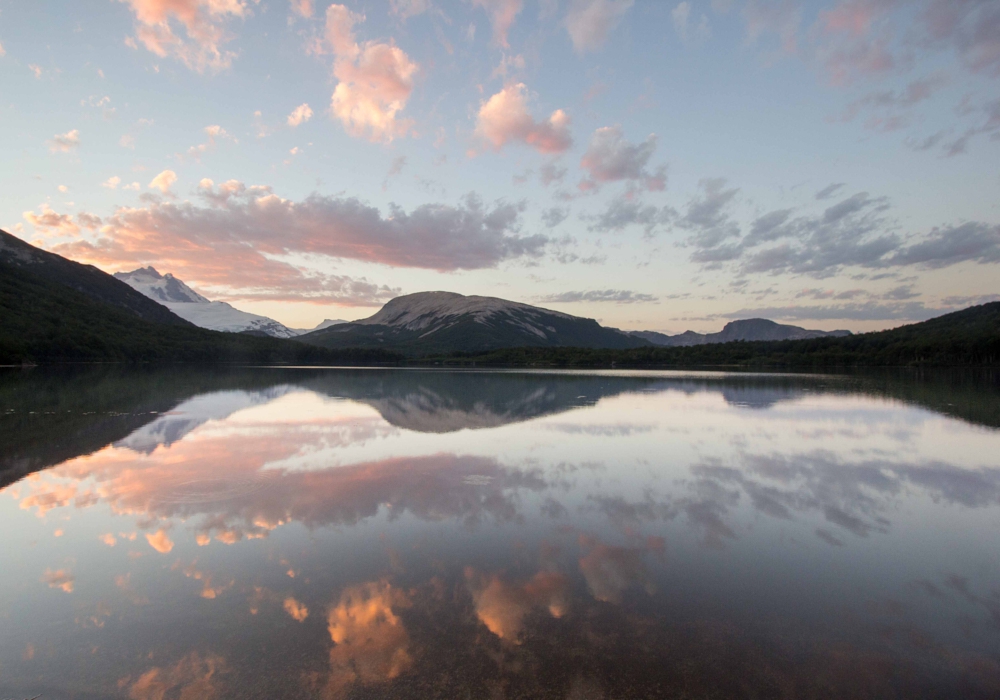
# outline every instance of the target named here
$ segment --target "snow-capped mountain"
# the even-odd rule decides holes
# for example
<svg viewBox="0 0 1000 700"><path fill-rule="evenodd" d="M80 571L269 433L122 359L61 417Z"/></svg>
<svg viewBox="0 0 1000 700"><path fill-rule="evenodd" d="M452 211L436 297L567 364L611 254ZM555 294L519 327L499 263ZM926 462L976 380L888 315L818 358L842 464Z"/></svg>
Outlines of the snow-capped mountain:
<svg viewBox="0 0 1000 700"><path fill-rule="evenodd" d="M114 277L124 282L147 297L165 306L178 316L200 327L220 331L235 332L254 331L280 338L290 338L299 335L302 331L293 330L270 318L238 310L226 302L212 301L199 294L171 274L162 275L151 266L132 271L115 273Z"/></svg>
<svg viewBox="0 0 1000 700"><path fill-rule="evenodd" d="M301 336L302 341L326 347L383 347L415 353L432 352L477 351L508 347L539 346L563 346L601 348L627 348L648 345L646 341L616 329L602 327L595 321L503 299L443 292L424 292L393 298L378 312L369 318L337 325Z"/></svg>

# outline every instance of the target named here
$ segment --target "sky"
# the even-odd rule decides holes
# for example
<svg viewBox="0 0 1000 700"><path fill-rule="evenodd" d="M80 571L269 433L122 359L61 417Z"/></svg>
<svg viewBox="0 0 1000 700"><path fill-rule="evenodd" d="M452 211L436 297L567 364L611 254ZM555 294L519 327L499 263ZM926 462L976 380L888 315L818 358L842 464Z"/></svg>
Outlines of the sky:
<svg viewBox="0 0 1000 700"><path fill-rule="evenodd" d="M731 319L760 316L820 329L881 330L1000 297L1000 3L995 0L683 0L388 0L332 4L318 0L96 0L63 2L0 0L0 227L41 247L114 273L149 265L178 277L206 296L301 329L327 318L365 318L394 296L433 289L500 297L592 318L623 329L716 331Z"/></svg>

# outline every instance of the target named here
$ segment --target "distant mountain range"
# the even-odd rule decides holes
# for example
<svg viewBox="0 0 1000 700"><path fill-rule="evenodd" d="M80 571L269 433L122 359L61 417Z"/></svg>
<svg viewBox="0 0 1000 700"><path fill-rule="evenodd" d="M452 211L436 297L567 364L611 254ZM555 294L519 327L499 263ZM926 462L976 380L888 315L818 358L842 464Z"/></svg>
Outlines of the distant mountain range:
<svg viewBox="0 0 1000 700"><path fill-rule="evenodd" d="M851 331L845 330L826 331L808 330L797 326L781 324L769 320L758 318L733 321L725 325L721 332L705 334L689 331L676 335L668 335L653 331L636 331L631 334L658 346L681 347L717 343L724 343L738 341L762 341L795 340L828 337L843 337L852 335Z"/></svg>
<svg viewBox="0 0 1000 700"><path fill-rule="evenodd" d="M36 248L0 230L0 364L27 364L43 362L240 362L258 364L399 364L408 358L514 366L610 367L729 366L842 366L965 365L994 366L1000 363L1000 301L971 307L926 321L875 333L818 332L758 319L731 322L719 334L668 334L632 333L601 326L597 321L495 298L440 292L419 293L395 298L370 318L344 323L325 321L319 329L301 335L269 319L220 305L231 320L262 324L240 332L220 332L197 327L163 304L168 304L202 323L210 323L213 304L173 277L148 268L127 275L143 292L100 270ZM267 330L290 334L285 338L267 337Z"/></svg>
<svg viewBox="0 0 1000 700"><path fill-rule="evenodd" d="M300 336L299 341L330 348L387 348L413 355L460 352L478 352L507 347L548 347L565 346L591 348L624 349L649 345L648 341L616 329L603 327L596 321L497 298L465 295L447 292L424 292L397 297L385 304L381 310L369 318L337 325Z"/></svg>
<svg viewBox="0 0 1000 700"><path fill-rule="evenodd" d="M150 266L127 272L114 273L114 277L151 299L166 307L178 316L201 328L229 332L248 332L280 338L291 338L315 330L319 330L345 321L327 319L313 329L292 329L271 318L242 311L225 302L209 300L169 273L163 275Z"/></svg>

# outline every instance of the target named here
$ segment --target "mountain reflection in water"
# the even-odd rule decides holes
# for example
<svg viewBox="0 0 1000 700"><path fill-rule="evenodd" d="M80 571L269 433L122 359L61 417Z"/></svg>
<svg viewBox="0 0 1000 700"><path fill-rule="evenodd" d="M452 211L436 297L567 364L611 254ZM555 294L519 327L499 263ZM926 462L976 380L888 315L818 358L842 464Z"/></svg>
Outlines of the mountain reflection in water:
<svg viewBox="0 0 1000 700"><path fill-rule="evenodd" d="M111 698L616 697L998 697L1000 690L1000 426L995 378L952 375L779 376L694 373L540 373L282 369L110 370L15 370L0 375L0 562L0 697Z"/></svg>

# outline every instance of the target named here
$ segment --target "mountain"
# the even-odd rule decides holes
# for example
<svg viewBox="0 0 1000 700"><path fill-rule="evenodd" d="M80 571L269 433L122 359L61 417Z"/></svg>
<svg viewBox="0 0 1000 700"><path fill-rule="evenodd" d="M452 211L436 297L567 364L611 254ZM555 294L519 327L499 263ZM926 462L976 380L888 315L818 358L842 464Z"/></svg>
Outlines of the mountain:
<svg viewBox="0 0 1000 700"><path fill-rule="evenodd" d="M365 347L394 349L411 355L462 352L481 352L500 348L534 346L548 347L563 346L618 349L645 346L648 342L619 330L600 326L596 321L492 297L470 296L446 292L424 292L394 298L370 318L340 324L299 336L299 341L330 348Z"/></svg>
<svg viewBox="0 0 1000 700"><path fill-rule="evenodd" d="M124 283L92 266L78 263L37 248L0 229L0 271L9 277L19 270L45 284L54 285L77 292L93 301L108 305L142 320L170 325L186 326L190 324L160 304L153 301Z"/></svg>
<svg viewBox="0 0 1000 700"><path fill-rule="evenodd" d="M653 331L635 331L632 335L648 341L654 345L676 347L685 347L697 345L741 341L764 341L797 340L826 337L842 337L852 335L851 331L843 330L828 331L808 330L797 326L781 324L765 319L746 319L731 322L725 325L722 331L717 333L701 334L691 331L672 336Z"/></svg>
<svg viewBox="0 0 1000 700"><path fill-rule="evenodd" d="M299 331L290 329L273 319L239 310L224 302L210 300L199 294L171 274L162 275L151 266L132 271L115 273L114 277L151 299L163 305L180 317L202 328L228 332L254 332L280 338L290 338L299 335Z"/></svg>
<svg viewBox="0 0 1000 700"><path fill-rule="evenodd" d="M794 340L715 343L672 347L648 345L638 348L619 350L550 347L542 348L511 348L440 360L438 364L452 365L554 367L562 368L641 367L647 368L668 367L737 367L744 368L789 367L823 370L838 367L925 367L937 366L985 368L983 381L993 381L994 368L1000 365L1000 302L991 302L950 313L925 321L877 332ZM986 410L1000 416L1000 402L994 401L994 405Z"/></svg>
<svg viewBox="0 0 1000 700"><path fill-rule="evenodd" d="M326 319L312 329L290 329L296 332L296 334L300 335L324 329L334 325L346 323L349 321L339 319Z"/></svg>
<svg viewBox="0 0 1000 700"><path fill-rule="evenodd" d="M217 332L194 326L123 282L91 266L82 265L36 248L0 230L0 365L63 362L207 362L356 364L398 361L402 356L379 349L351 350L329 350L276 338Z"/></svg>

